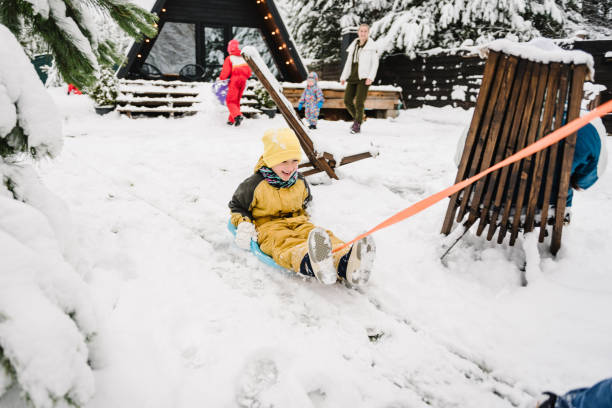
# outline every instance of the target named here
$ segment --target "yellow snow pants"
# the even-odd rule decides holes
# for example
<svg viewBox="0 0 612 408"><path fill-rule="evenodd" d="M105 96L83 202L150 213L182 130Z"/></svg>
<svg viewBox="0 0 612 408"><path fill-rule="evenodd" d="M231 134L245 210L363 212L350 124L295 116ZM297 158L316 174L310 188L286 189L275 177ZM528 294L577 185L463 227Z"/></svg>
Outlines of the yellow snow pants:
<svg viewBox="0 0 612 408"><path fill-rule="evenodd" d="M258 236L258 242L261 250L273 258L276 263L281 266L292 270L299 273L302 260L308 251L307 244L307 239L310 232L316 226L310 222L306 216L301 215L296 217L284 218L275 218L259 224L257 228ZM337 268L340 258L349 251L348 247L333 254L334 260L334 266ZM332 247L337 248L345 243L335 236L331 231L327 230L332 242Z"/></svg>

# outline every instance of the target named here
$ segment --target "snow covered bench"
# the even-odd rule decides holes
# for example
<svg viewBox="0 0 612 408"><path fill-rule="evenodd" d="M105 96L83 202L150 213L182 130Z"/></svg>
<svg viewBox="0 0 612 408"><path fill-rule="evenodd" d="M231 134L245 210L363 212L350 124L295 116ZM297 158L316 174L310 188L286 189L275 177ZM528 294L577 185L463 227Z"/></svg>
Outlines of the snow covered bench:
<svg viewBox="0 0 612 408"><path fill-rule="evenodd" d="M372 85L369 89L367 97L364 106L366 114L377 118L396 117L399 115L402 88L388 85L378 86ZM319 81L318 84L322 91L325 99L321 111L325 118L333 120L343 118L348 115L344 102L344 91L345 87L338 82L330 81ZM291 103L296 108L307 82L297 83L289 83L285 82L281 84L284 95Z"/></svg>
<svg viewBox="0 0 612 408"><path fill-rule="evenodd" d="M589 54L579 51L547 50L531 44L521 44L499 39L483 49L488 55L481 86L456 177L456 183L467 179L499 162L579 116L584 80L592 76L593 59ZM477 235L481 235L488 225L487 239L491 240L498 230L498 243L502 243L507 232L511 232L509 245L514 245L519 231L531 232L537 223L540 228L538 241L543 242L548 224L552 223L551 253L556 254L560 247L576 136L575 132L558 143L516 163L498 170L452 196L446 214L441 233L449 234L454 222L464 222L465 232L478 221ZM548 216L550 202L552 218Z"/></svg>

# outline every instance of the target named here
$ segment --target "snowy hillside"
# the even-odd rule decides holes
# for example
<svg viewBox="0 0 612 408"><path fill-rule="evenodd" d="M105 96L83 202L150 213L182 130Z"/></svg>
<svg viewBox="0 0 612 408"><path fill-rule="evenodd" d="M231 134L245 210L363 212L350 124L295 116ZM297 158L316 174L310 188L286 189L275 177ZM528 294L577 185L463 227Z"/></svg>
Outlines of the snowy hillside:
<svg viewBox="0 0 612 408"><path fill-rule="evenodd" d="M261 137L267 128L285 126L283 118L247 120L239 128L225 126L226 109L211 102L204 104L204 112L185 119L128 119L115 114L96 116L86 96L66 96L62 89L51 91L64 119L64 151L58 159L40 164L39 171L45 185L65 201L71 212L80 257L98 319L98 333L91 345L96 392L88 408L177 407L508 407L524 405L542 390L565 391L612 375L612 267L607 259L612 250L612 218L606 215L612 204L612 178L609 170L593 188L574 195L572 225L564 229L563 246L557 258L551 258L544 245L529 255L527 287L521 287L518 267L525 259L522 241L515 247L500 246L467 235L442 264L439 260L444 239L439 233L447 200L409 220L376 233L378 253L371 284L360 292L336 285L330 287L264 266L248 253L236 248L226 227L229 214L227 203L238 184L251 173L261 151ZM339 168L340 181L330 181L323 176L311 176L313 197L312 220L348 240L405 207L451 184L454 180L453 155L461 131L472 113L450 108L405 110L396 121L370 119L363 125L363 135L349 135L347 122L320 121L316 138L338 149L352 150L352 140L377 147L380 156Z"/></svg>

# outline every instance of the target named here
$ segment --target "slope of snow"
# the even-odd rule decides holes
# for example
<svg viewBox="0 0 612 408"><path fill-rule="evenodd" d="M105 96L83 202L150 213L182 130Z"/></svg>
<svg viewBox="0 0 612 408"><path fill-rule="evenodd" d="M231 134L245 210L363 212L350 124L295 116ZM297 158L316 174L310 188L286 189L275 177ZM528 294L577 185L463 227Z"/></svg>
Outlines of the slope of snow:
<svg viewBox="0 0 612 408"><path fill-rule="evenodd" d="M115 113L96 117L84 96L67 96L58 88L53 95L64 116L65 148L60 158L40 165L44 183L69 204L83 258L89 266L88 282L99 320L98 335L93 343L96 393L89 407L191 407L196 406L389 407L512 407L526 403L543 390L563 391L608 377L612 363L612 268L607 259L612 250L612 219L599 214L612 203L612 180L607 172L593 188L575 195L572 224L564 230L562 249L555 259L529 235L514 247L496 245L468 233L442 264L439 259L446 239L439 232L447 204L446 200L413 218L375 234L378 253L371 285L357 292L336 284L330 287L264 266L248 253L235 247L226 228L229 211L226 205L238 184L250 174L261 152L261 137L267 128L286 126L281 117L246 120L240 128L225 126L226 109L209 101L198 115L182 119L128 119ZM323 140L336 150L351 149L352 140L376 146L381 155L337 169L341 179L333 182L323 175L310 176L313 196L312 220L348 240L396 212L452 183L456 172L452 159L457 141L472 112L448 108L425 108L403 111L397 120L368 119L361 135L347 135L349 123L320 121L316 139ZM529 285L521 288L519 266L528 258Z"/></svg>

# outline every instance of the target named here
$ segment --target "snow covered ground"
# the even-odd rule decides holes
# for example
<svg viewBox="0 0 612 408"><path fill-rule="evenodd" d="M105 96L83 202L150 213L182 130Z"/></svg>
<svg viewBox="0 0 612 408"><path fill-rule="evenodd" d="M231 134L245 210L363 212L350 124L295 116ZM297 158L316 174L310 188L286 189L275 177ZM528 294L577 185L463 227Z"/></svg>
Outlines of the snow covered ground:
<svg viewBox="0 0 612 408"><path fill-rule="evenodd" d="M564 230L562 249L554 259L543 245L528 260L528 287L521 287L518 267L526 257L521 242L515 247L499 246L468 234L449 255L445 266L439 260L444 239L439 233L447 200L408 220L374 234L379 252L370 286L358 291L335 285L330 287L264 266L248 253L236 248L226 227L229 213L227 204L236 186L251 173L261 151L261 137L266 128L286 126L282 117L247 120L238 128L225 126L226 110L208 101L199 115L181 119L127 119L116 114L96 117L86 96L66 96L60 88L51 91L64 118L65 146L61 156L38 167L45 185L66 201L71 213L86 281L90 286L100 328L92 346L96 393L90 408L177 407L508 407L524 405L542 390L564 391L612 376L612 267L607 257L612 253L612 218L607 214L612 202L612 178L608 172L591 190L575 194L572 225ZM311 176L313 195L312 220L349 240L401 209L451 184L456 174L452 159L461 130L469 121L471 112L448 108L425 108L404 111L396 121L369 119L362 135L348 135L349 123L321 121L316 136L321 143L354 152L356 144L377 146L380 156L339 168L340 181L329 181L323 176Z"/></svg>

